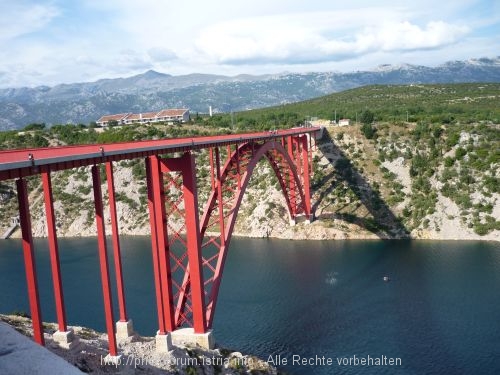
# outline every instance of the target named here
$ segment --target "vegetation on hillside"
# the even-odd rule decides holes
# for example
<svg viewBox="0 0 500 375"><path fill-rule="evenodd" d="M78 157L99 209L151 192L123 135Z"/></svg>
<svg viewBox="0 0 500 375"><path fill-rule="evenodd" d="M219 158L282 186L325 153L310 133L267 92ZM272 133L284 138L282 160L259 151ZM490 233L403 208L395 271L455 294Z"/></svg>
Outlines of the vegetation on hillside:
<svg viewBox="0 0 500 375"><path fill-rule="evenodd" d="M471 123L482 121L500 122L500 84L496 83L478 84L386 85L372 85L345 91L302 102L239 113L235 114L237 127L245 127L252 124L258 124L262 126L280 126L286 123L282 119L291 120L296 119L300 122L312 116L324 119L332 120L346 118L361 122L367 122L365 116L373 113L373 120L379 122L415 122L424 121L444 124Z"/></svg>
<svg viewBox="0 0 500 375"><path fill-rule="evenodd" d="M190 124L135 125L100 129L94 125L58 125L48 128L43 124L30 124L21 132L0 132L0 149L115 142L216 134L290 127L300 125L311 116L332 120L344 117L360 121L351 127L331 127L327 136L320 141L314 158L313 195L316 210L324 226L350 230L343 223L355 224L382 237L399 237L426 231L440 232L443 221L440 207L451 202L459 211L447 220L459 219L460 225L482 236L500 229L500 222L494 208L499 205L500 167L500 111L499 107L500 84L470 84L444 85L369 86L299 103L251 111L205 117L194 115ZM65 214L71 217L87 211L87 225L92 225L92 215L88 209L91 198L87 168L78 168L76 173L65 171L54 174L54 196L63 203ZM126 185L118 189L117 200L135 212L137 222L147 225L147 208L144 164L141 160L121 161L118 167L130 170L131 180L123 184L137 184L133 195L126 195ZM242 211L248 218L259 204L266 204L262 220L287 215L267 194L257 193L278 185L270 169L262 165L253 179ZM205 201L210 190L207 151L201 150L197 154L200 205ZM16 211L12 182L0 184L1 220L5 224ZM39 180L35 176L29 180L33 196L39 193ZM406 182L396 172L395 165L409 176ZM67 190L67 186L73 186L79 194Z"/></svg>

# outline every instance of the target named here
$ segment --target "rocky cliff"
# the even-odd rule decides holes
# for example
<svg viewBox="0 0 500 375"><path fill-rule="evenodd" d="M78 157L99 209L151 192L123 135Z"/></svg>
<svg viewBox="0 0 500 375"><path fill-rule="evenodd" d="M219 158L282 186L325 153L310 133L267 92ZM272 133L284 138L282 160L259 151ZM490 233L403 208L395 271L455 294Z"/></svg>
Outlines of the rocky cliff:
<svg viewBox="0 0 500 375"><path fill-rule="evenodd" d="M495 153L498 149L497 126L468 125L445 134L440 126L424 128L416 124L378 124L374 126L377 136L369 139L364 134L361 126L329 127L323 138L317 142L313 152L312 200L316 219L308 225L300 217L296 225L290 226L284 199L272 170L265 161L261 161L252 178L238 214L235 235L255 237L274 237L288 239L367 239L390 238L443 239L478 239L499 241L500 237L500 196L498 192L498 161L484 152ZM53 173L53 179L58 236L94 236L95 232L90 172L88 168L79 168L75 170ZM148 235L150 230L147 203L144 162L139 160L117 162L115 172L118 217L121 235ZM29 178L32 219L34 236L41 237L46 236L41 184L38 178ZM209 197L208 156L205 150L197 155L200 210ZM11 224L9 218L16 214L17 205L11 184L3 184L1 232ZM106 211L107 233L110 233L110 217ZM103 180L103 193L108 190ZM18 230L13 237L21 235Z"/></svg>

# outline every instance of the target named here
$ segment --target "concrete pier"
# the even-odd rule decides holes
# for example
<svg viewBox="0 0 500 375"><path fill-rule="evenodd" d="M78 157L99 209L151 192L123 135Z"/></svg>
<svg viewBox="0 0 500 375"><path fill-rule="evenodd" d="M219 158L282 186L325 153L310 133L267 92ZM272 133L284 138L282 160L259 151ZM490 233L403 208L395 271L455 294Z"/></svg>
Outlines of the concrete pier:
<svg viewBox="0 0 500 375"><path fill-rule="evenodd" d="M159 334L159 332L157 332L157 334L155 338L156 340L156 351L165 353L170 351L173 350L172 340L171 335L170 333L163 334Z"/></svg>
<svg viewBox="0 0 500 375"><path fill-rule="evenodd" d="M129 321L120 321L116 322L116 339L120 341L128 338L134 335L133 324L132 319L127 320Z"/></svg>
<svg viewBox="0 0 500 375"><path fill-rule="evenodd" d="M55 342L61 347L67 349L71 349L76 346L79 342L78 338L74 335L74 333L72 329L67 330L69 331L59 331L59 330L55 332L54 333L52 337L54 341Z"/></svg>
<svg viewBox="0 0 500 375"><path fill-rule="evenodd" d="M195 333L193 328L182 328L176 330L172 332L172 342L174 345L191 346L198 346L207 349L213 349L215 346L215 341L212 329L205 333Z"/></svg>

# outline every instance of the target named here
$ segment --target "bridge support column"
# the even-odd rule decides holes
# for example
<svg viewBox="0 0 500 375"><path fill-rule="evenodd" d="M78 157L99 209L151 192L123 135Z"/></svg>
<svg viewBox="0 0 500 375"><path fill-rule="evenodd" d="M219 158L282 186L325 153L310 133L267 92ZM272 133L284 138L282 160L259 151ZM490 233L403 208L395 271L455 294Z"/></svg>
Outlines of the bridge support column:
<svg viewBox="0 0 500 375"><path fill-rule="evenodd" d="M118 361L118 357L114 323L112 305L112 298L110 286L109 271L105 233L102 196L100 171L98 166L94 165L91 170L92 174L95 210L96 222L98 241L98 246L100 266L102 287L105 313L106 329L107 329L109 350L109 357L106 357L111 361Z"/></svg>
<svg viewBox="0 0 500 375"><path fill-rule="evenodd" d="M196 173L194 156L190 153L186 153L182 158L183 192L185 208L185 215L187 242L187 250L190 281L191 296L193 315L193 326L195 334L205 334L206 330L206 313L204 297L201 244L199 219L198 208L198 201L196 181Z"/></svg>
<svg viewBox="0 0 500 375"><path fill-rule="evenodd" d="M156 225L155 216L156 218L154 203L154 196L152 183L151 160L149 157L145 159L148 203L151 233L152 249L152 255L154 276L156 297L159 333L165 334L165 330L163 316L163 308L161 284L160 277L158 255L158 248L156 230Z"/></svg>
<svg viewBox="0 0 500 375"><path fill-rule="evenodd" d="M53 198L50 171L50 168L45 168L42 172L42 182L44 193L44 198L47 227L47 232L49 247L53 285L58 325L58 329L53 335L53 340L58 343L61 347L69 349L77 344L73 331L67 329L67 326L61 275L58 244L53 203Z"/></svg>
<svg viewBox="0 0 500 375"><path fill-rule="evenodd" d="M290 218L290 225L294 226L296 223L297 207L296 186L293 173L290 168L288 179L289 179L289 197L291 209ZM291 160L295 160L294 155L294 147L295 143L293 137L289 136L287 139L287 148L288 154Z"/></svg>
<svg viewBox="0 0 500 375"><path fill-rule="evenodd" d="M127 318L124 290L122 271L121 254L118 224L116 209L115 191L113 167L111 160L106 163L106 173L108 189L110 212L112 234L113 252L116 282L118 298L119 313L120 315L119 320L116 324L116 337L120 340L126 339L134 334L133 329L133 324L132 320Z"/></svg>
<svg viewBox="0 0 500 375"><path fill-rule="evenodd" d="M16 181L19 208L21 229L22 235L22 241L25 269L27 281L28 295L33 328L33 335L36 342L41 345L45 345L43 331L37 281L35 264L31 222L27 187L27 183L25 179L21 178Z"/></svg>
<svg viewBox="0 0 500 375"><path fill-rule="evenodd" d="M310 179L309 156L308 143L308 139L305 135L300 137L300 141L302 146L302 177L304 193L304 203L305 207L306 223L311 223L312 219L311 210L310 187Z"/></svg>
<svg viewBox="0 0 500 375"><path fill-rule="evenodd" d="M153 244L153 258L155 273L157 299L159 318L161 320L159 329L156 336L156 350L162 352L172 350L170 333L175 327L174 320L170 265L170 256L167 234L165 206L165 197L163 183L163 178L160 166L160 158L155 155L149 158L147 171L148 175L148 196L150 199L150 222L153 228L156 239L152 238Z"/></svg>

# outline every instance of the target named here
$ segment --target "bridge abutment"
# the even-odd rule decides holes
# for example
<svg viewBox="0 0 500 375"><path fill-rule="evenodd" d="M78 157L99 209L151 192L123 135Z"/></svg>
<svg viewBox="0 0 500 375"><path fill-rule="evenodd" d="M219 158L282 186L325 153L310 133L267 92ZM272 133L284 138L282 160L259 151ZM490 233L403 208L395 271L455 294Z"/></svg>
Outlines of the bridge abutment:
<svg viewBox="0 0 500 375"><path fill-rule="evenodd" d="M66 331L57 331L53 333L52 339L61 347L67 349L71 349L75 347L79 342L78 338L74 334L74 330L70 329Z"/></svg>
<svg viewBox="0 0 500 375"><path fill-rule="evenodd" d="M117 340L124 340L134 335L133 324L132 319L130 319L126 321L117 321L116 324L116 336Z"/></svg>
<svg viewBox="0 0 500 375"><path fill-rule="evenodd" d="M173 350L172 339L171 335L170 333L166 333L160 334L160 331L158 331L156 337L155 336L156 342L156 351L162 353L166 353L172 350Z"/></svg>
<svg viewBox="0 0 500 375"><path fill-rule="evenodd" d="M193 328L182 328L176 330L171 333L172 337L172 341L173 345L180 346L178 345L187 346L197 346L201 347L205 349L213 349L215 346L215 340L212 329L204 333L195 333Z"/></svg>

